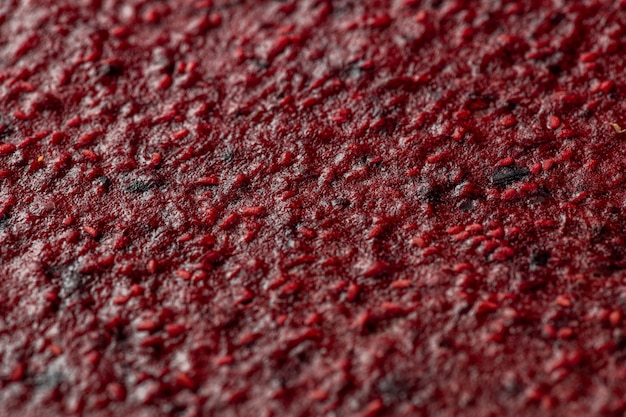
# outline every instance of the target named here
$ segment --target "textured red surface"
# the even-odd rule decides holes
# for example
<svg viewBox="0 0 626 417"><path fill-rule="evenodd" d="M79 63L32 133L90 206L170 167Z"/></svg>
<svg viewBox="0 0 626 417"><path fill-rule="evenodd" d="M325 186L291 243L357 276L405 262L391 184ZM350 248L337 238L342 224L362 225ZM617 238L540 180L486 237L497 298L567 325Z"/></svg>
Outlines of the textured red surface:
<svg viewBox="0 0 626 417"><path fill-rule="evenodd" d="M626 9L617 1L285 1L4 1L0 8L0 415L160 416L469 415L621 415L626 407L624 308L626 304L624 125Z"/></svg>

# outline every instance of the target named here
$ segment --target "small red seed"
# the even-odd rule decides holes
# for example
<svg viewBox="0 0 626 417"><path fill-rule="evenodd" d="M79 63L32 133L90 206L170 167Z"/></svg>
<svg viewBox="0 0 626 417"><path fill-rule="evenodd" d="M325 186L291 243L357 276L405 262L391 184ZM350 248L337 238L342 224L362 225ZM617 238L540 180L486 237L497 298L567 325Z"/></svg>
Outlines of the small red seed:
<svg viewBox="0 0 626 417"><path fill-rule="evenodd" d="M83 226L83 231L89 235L94 238L98 237L98 231L94 227L88 226Z"/></svg>
<svg viewBox="0 0 626 417"><path fill-rule="evenodd" d="M56 356L60 356L63 352L62 348L58 345L54 344L52 344L48 346L48 350L54 355Z"/></svg>
<svg viewBox="0 0 626 417"><path fill-rule="evenodd" d="M501 239L503 236L504 238L504 229L503 229L500 227L486 233L487 236L490 237L498 239Z"/></svg>
<svg viewBox="0 0 626 417"><path fill-rule="evenodd" d="M202 185L215 185L219 184L219 180L216 175L215 177L214 175L212 176L204 177L197 180L195 184Z"/></svg>
<svg viewBox="0 0 626 417"><path fill-rule="evenodd" d="M383 408L383 404L381 400L380 399L376 399L368 403L368 404L364 411L363 417L373 417L381 412Z"/></svg>
<svg viewBox="0 0 626 417"><path fill-rule="evenodd" d="M177 242L182 243L190 241L193 237L193 235L189 233L188 233L181 235L177 240Z"/></svg>
<svg viewBox="0 0 626 417"><path fill-rule="evenodd" d="M549 338L553 338L556 337L557 333L555 328L551 325L548 324L544 325L542 331L543 335Z"/></svg>
<svg viewBox="0 0 626 417"><path fill-rule="evenodd" d="M386 313L395 314L399 313L403 313L405 310L404 308L397 304L392 302L386 302L386 301L381 303L381 309Z"/></svg>
<svg viewBox="0 0 626 417"><path fill-rule="evenodd" d="M620 311L614 310L616 311L611 312L609 316L609 320L612 325L615 326L619 325L619 324L621 321L622 317L622 313Z"/></svg>
<svg viewBox="0 0 626 417"><path fill-rule="evenodd" d="M242 210L242 215L247 216L257 216L262 215L265 211L265 207L261 206L255 206L251 207L247 207Z"/></svg>
<svg viewBox="0 0 626 417"><path fill-rule="evenodd" d="M156 336L150 336L152 337L147 337L143 339L139 344L143 347L152 347L162 345L164 341L162 337Z"/></svg>
<svg viewBox="0 0 626 417"><path fill-rule="evenodd" d="M96 153L91 150L85 149L83 150L82 151L82 155L90 161L92 162L96 162L98 159L98 157Z"/></svg>
<svg viewBox="0 0 626 417"><path fill-rule="evenodd" d="M20 363L16 365L15 365L11 371L10 376L9 374L9 379L11 382L15 382L20 381L23 377L25 373L25 368L24 364Z"/></svg>
<svg viewBox="0 0 626 417"><path fill-rule="evenodd" d="M235 213L233 213L230 215L220 224L220 228L226 230L224 229L228 229L232 227L238 222L239 218L239 216Z"/></svg>
<svg viewBox="0 0 626 417"><path fill-rule="evenodd" d="M326 391L319 389L315 389L309 394L308 398L315 401L322 401L327 399L329 395L330 394Z"/></svg>
<svg viewBox="0 0 626 417"><path fill-rule="evenodd" d="M158 90L164 90L170 87L172 83L172 79L170 75L164 75L159 81L156 86L157 91Z"/></svg>
<svg viewBox="0 0 626 417"><path fill-rule="evenodd" d="M185 137L189 134L189 130L185 128L184 128L172 134L172 136L175 140L179 140L184 138Z"/></svg>
<svg viewBox="0 0 626 417"><path fill-rule="evenodd" d="M307 238L313 238L317 237L317 232L313 229L305 227L301 227L298 231L301 235Z"/></svg>
<svg viewBox="0 0 626 417"><path fill-rule="evenodd" d="M568 297L563 295L559 295L555 300L556 304L562 307L570 307L572 306L572 302L571 301Z"/></svg>
<svg viewBox="0 0 626 417"><path fill-rule="evenodd" d="M83 135L78 139L77 144L78 147L84 147L89 145L93 143L102 133L103 132L95 131Z"/></svg>
<svg viewBox="0 0 626 417"><path fill-rule="evenodd" d="M542 166L543 171L547 171L551 169L554 166L555 162L553 159L548 159L543 161Z"/></svg>
<svg viewBox="0 0 626 417"><path fill-rule="evenodd" d="M542 164L540 163L536 163L534 164L533 164L530 170L533 175L537 175L541 172L542 168Z"/></svg>
<svg viewBox="0 0 626 417"><path fill-rule="evenodd" d="M146 320L137 324L136 330L141 331L152 331L156 329L158 325L155 321L150 320Z"/></svg>
<svg viewBox="0 0 626 417"><path fill-rule="evenodd" d="M110 31L111 35L115 37L122 38L127 37L130 33L130 29L126 27L122 26L115 26L117 27L113 27Z"/></svg>
<svg viewBox="0 0 626 417"><path fill-rule="evenodd" d="M191 279L192 275L192 273L188 271L184 270L176 270L175 273L177 276L183 279L187 280Z"/></svg>
<svg viewBox="0 0 626 417"><path fill-rule="evenodd" d="M595 61L598 55L597 53L593 52L589 52L585 53L582 53L580 56L580 62L585 63L590 63Z"/></svg>
<svg viewBox="0 0 626 417"><path fill-rule="evenodd" d="M463 231L464 227L462 226L452 226L447 229L447 233L451 235L455 235Z"/></svg>
<svg viewBox="0 0 626 417"><path fill-rule="evenodd" d="M111 382L106 387L106 391L110 399L114 401L123 401L126 397L126 390L121 384L116 382Z"/></svg>
<svg viewBox="0 0 626 417"><path fill-rule="evenodd" d="M508 247L500 247L495 251L493 255L493 259L500 261L503 261L510 258L511 257L515 254L515 252L512 248Z"/></svg>
<svg viewBox="0 0 626 417"><path fill-rule="evenodd" d="M123 305L127 303L129 301L130 297L128 296L115 296L112 300L115 305Z"/></svg>
<svg viewBox="0 0 626 417"><path fill-rule="evenodd" d="M3 143L5 144L0 144L0 156L12 153L17 149L16 145L7 143Z"/></svg>
<svg viewBox="0 0 626 417"><path fill-rule="evenodd" d="M359 292L359 288L357 284L353 283L351 283L348 288L346 295L346 301L350 302L355 301L357 297Z"/></svg>
<svg viewBox="0 0 626 417"><path fill-rule="evenodd" d="M162 160L162 155L159 153L153 153L151 157L150 163L150 167L155 167L161 164Z"/></svg>
<svg viewBox="0 0 626 417"><path fill-rule="evenodd" d="M472 265L469 263L458 263L453 266L453 271L458 273L473 269Z"/></svg>
<svg viewBox="0 0 626 417"><path fill-rule="evenodd" d="M561 328L557 333L557 336L561 339L567 339L573 336L574 335L574 331L572 328L568 327L563 327L565 328Z"/></svg>
<svg viewBox="0 0 626 417"><path fill-rule="evenodd" d="M425 248L422 253L423 253L424 256L436 255L435 254L439 253L439 247L435 246L433 246L431 247Z"/></svg>
<svg viewBox="0 0 626 417"><path fill-rule="evenodd" d="M488 301L482 301L477 305L475 309L475 313L478 315L485 314L497 310L498 306L498 305L492 302Z"/></svg>
<svg viewBox="0 0 626 417"><path fill-rule="evenodd" d="M219 366L227 365L233 363L234 361L234 357L231 355L225 355L216 359L216 364Z"/></svg>
<svg viewBox="0 0 626 417"><path fill-rule="evenodd" d="M158 268L158 264L156 260L154 259L150 259L147 264L147 268L150 273L154 273L156 272Z"/></svg>
<svg viewBox="0 0 626 417"><path fill-rule="evenodd" d="M183 372L178 372L175 378L176 384L185 388L193 390L196 386L195 382L191 378L190 376Z"/></svg>
<svg viewBox="0 0 626 417"><path fill-rule="evenodd" d="M554 115L553 115L548 118L548 127L551 129L556 129L561 126L561 122L560 118Z"/></svg>
<svg viewBox="0 0 626 417"><path fill-rule="evenodd" d="M299 289L300 285L296 282L292 282L285 285L281 288L281 295L286 296L296 293Z"/></svg>
<svg viewBox="0 0 626 417"><path fill-rule="evenodd" d="M411 284L409 280L396 280L391 283L391 288L394 289L404 289L410 287Z"/></svg>
<svg viewBox="0 0 626 417"><path fill-rule="evenodd" d="M518 196L518 194L517 190L513 189L508 189L501 193L501 196L502 200L507 201L513 199Z"/></svg>
<svg viewBox="0 0 626 417"><path fill-rule="evenodd" d="M481 224L475 223L466 227L465 230L471 233L476 232L480 232L483 230L483 226Z"/></svg>
<svg viewBox="0 0 626 417"><path fill-rule="evenodd" d="M516 118L515 117L511 115L506 115L508 116L503 117L499 122L500 125L507 128L510 127L514 126L517 122Z"/></svg>
<svg viewBox="0 0 626 417"><path fill-rule="evenodd" d="M165 330L168 334L170 337L174 337L178 336L182 334L186 331L186 327L184 325L176 324L169 324L165 326Z"/></svg>
<svg viewBox="0 0 626 417"><path fill-rule="evenodd" d="M496 165L502 167L510 166L511 165L515 163L515 160L511 157L507 157L498 161Z"/></svg>

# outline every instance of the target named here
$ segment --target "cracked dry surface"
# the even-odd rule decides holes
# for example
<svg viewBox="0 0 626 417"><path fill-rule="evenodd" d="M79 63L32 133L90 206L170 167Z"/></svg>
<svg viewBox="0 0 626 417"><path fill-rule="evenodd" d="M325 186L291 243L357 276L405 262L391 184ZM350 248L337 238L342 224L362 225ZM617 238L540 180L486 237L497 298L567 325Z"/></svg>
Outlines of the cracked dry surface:
<svg viewBox="0 0 626 417"><path fill-rule="evenodd" d="M623 317L626 301L624 131L626 8L625 1L359 1L337 0L268 1L8 0L0 6L0 414L24 416L371 416L622 415L626 407L626 336Z"/></svg>

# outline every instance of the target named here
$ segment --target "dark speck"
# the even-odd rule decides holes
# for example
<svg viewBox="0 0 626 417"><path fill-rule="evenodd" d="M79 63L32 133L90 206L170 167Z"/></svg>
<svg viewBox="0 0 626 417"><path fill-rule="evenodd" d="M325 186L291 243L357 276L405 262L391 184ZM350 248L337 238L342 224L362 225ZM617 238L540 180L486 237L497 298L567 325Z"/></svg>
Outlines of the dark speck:
<svg viewBox="0 0 626 417"><path fill-rule="evenodd" d="M98 177L97 180L100 184L105 190L109 190L109 189L111 182L110 178L106 176L100 176L102 177Z"/></svg>
<svg viewBox="0 0 626 417"><path fill-rule="evenodd" d="M40 374L36 374L33 378L33 384L40 388L46 388L50 389L55 388L65 380L64 376L61 372L50 371Z"/></svg>
<svg viewBox="0 0 626 417"><path fill-rule="evenodd" d="M124 70L122 63L118 61L111 61L106 63L105 63L100 67L98 72L101 77L115 78L120 76L123 74Z"/></svg>
<svg viewBox="0 0 626 417"><path fill-rule="evenodd" d="M515 109L519 106L519 103L515 100L509 100L506 102L506 106L505 106L507 110L511 111Z"/></svg>
<svg viewBox="0 0 626 417"><path fill-rule="evenodd" d="M552 65L548 65L548 71L553 75L559 75L562 71L562 69L560 65L554 64Z"/></svg>
<svg viewBox="0 0 626 417"><path fill-rule="evenodd" d="M9 220L9 216L10 215L6 214L2 216L0 216L0 230L4 229L7 225Z"/></svg>
<svg viewBox="0 0 626 417"><path fill-rule="evenodd" d="M256 67L262 70L268 69L270 66L271 65L267 62L259 59L253 59L252 62Z"/></svg>
<svg viewBox="0 0 626 417"><path fill-rule="evenodd" d="M149 181L143 180L134 180L128 185L127 190L128 192L137 194L146 192L151 190L156 187L157 184L152 181L148 180Z"/></svg>
<svg viewBox="0 0 626 417"><path fill-rule="evenodd" d="M234 152L230 151L226 152L225 152L222 157L223 161L227 163L231 163L234 159Z"/></svg>
<svg viewBox="0 0 626 417"><path fill-rule="evenodd" d="M533 253L532 253L530 261L532 265L540 267L544 267L547 265L550 258L550 253L546 251L540 250L542 251L537 251Z"/></svg>
<svg viewBox="0 0 626 417"><path fill-rule="evenodd" d="M500 167L498 168L491 178L491 182L495 185L501 187L507 186L522 179L530 174L530 171L525 167L517 165L510 165L512 166Z"/></svg>
<svg viewBox="0 0 626 417"><path fill-rule="evenodd" d="M555 25L559 24L566 17L565 14L561 13L562 12L558 12L553 14L549 17L550 24Z"/></svg>
<svg viewBox="0 0 626 417"><path fill-rule="evenodd" d="M399 401L404 401L408 399L411 392L411 384L406 380L389 375L380 381L378 383L378 389L385 402L392 403L396 403Z"/></svg>
<svg viewBox="0 0 626 417"><path fill-rule="evenodd" d="M621 331L617 331L619 332L615 332L614 339L615 345L615 349L618 350L622 350L626 348L626 335Z"/></svg>
<svg viewBox="0 0 626 417"><path fill-rule="evenodd" d="M335 207L348 207L352 204L351 203L348 199L343 198L339 198L332 201L332 205Z"/></svg>
<svg viewBox="0 0 626 417"><path fill-rule="evenodd" d="M2 123L2 121L0 118L0 139L5 139L10 136L15 132L15 129L8 123Z"/></svg>
<svg viewBox="0 0 626 417"><path fill-rule="evenodd" d="M450 187L443 184L437 184L429 187L426 191L424 196L427 202L432 204L436 204L441 203L444 198L448 193L450 191Z"/></svg>

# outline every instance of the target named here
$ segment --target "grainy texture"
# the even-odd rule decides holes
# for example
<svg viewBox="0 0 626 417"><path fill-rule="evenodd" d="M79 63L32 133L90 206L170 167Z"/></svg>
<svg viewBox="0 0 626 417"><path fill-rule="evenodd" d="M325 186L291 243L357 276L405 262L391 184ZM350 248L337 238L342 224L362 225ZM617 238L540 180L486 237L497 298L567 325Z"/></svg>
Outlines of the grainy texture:
<svg viewBox="0 0 626 417"><path fill-rule="evenodd" d="M626 407L625 252L626 159L624 155L626 1L359 1L337 0L267 1L5 0L0 7L0 414L15 416L374 416L622 415Z"/></svg>

